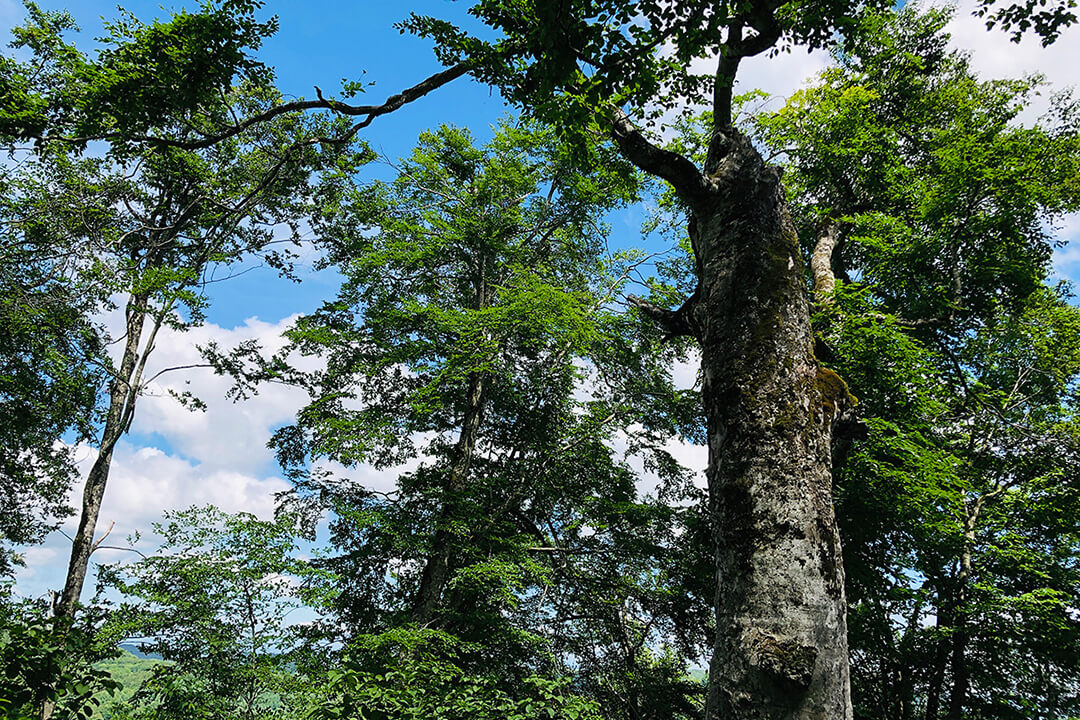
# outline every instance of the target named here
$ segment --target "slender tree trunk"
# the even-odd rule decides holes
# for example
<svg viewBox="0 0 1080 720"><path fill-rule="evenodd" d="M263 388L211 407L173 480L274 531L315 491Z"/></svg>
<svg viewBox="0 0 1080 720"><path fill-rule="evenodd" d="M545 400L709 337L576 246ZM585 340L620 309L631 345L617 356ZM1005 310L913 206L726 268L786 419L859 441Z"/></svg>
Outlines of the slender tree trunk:
<svg viewBox="0 0 1080 720"><path fill-rule="evenodd" d="M934 660L930 670L930 674L927 692L927 702L925 720L937 720L940 710L942 692L946 667L948 663L948 645L945 638L938 638ZM952 615L947 606L949 600L939 595L939 600L936 610L935 626L939 630L951 627L952 623ZM943 586L938 593L944 593Z"/></svg>
<svg viewBox="0 0 1080 720"><path fill-rule="evenodd" d="M468 473L474 454L483 411L485 380L484 374L474 370L468 375L465 409L451 467L444 486L443 503L432 543L432 551L427 557L411 612L413 620L421 624L428 624L434 619L444 589L449 579L454 534L447 526L459 516L459 496L465 488ZM474 288L475 309L482 309L490 305L486 257L477 260Z"/></svg>
<svg viewBox="0 0 1080 720"><path fill-rule="evenodd" d="M837 246L838 232L838 227L836 223L830 221L818 237L810 261L811 270L814 282L814 293L816 301L821 304L832 304L831 296L836 286L836 275L833 269L833 257Z"/></svg>
<svg viewBox="0 0 1080 720"><path fill-rule="evenodd" d="M109 404L102 433L98 455L87 477L84 489L79 526L72 540L72 549L64 587L54 610L57 621L69 622L73 620L88 570L90 557L95 548L94 537L115 446L131 421L141 367L139 349L148 308L148 293L139 293L131 296L126 307L126 337L118 372L110 383ZM55 710L55 703L47 700L43 703L39 716L40 720L50 720ZM58 625L61 633L66 633L66 626Z"/></svg>
<svg viewBox="0 0 1080 720"><path fill-rule="evenodd" d="M966 654L969 641L969 616L970 586L972 570L972 557L975 538L975 528L981 505L981 499L973 508L969 508L964 521L964 544L961 554L958 577L957 598L951 653L952 682L949 707L947 716L948 720L962 720L967 699L969 680L969 672L966 660Z"/></svg>
<svg viewBox="0 0 1080 720"><path fill-rule="evenodd" d="M72 549L64 588L55 610L57 618L72 618L87 576L90 557L94 547L94 536L110 469L114 448L130 423L134 407L138 372L140 368L139 349L148 308L148 294L140 293L131 296L126 307L126 336L118 372L110 384L109 403L98 454L85 482L79 527L72 541Z"/></svg>
<svg viewBox="0 0 1080 720"><path fill-rule="evenodd" d="M920 619L922 612L922 600L918 600L909 618L903 635L897 649L897 664L900 669L899 697L900 707L900 720L912 720L914 711L913 707L915 680L915 670L910 664L911 652L911 647L915 637L916 629L920 627Z"/></svg>
<svg viewBox="0 0 1080 720"><path fill-rule="evenodd" d="M482 373L474 372L469 375L466 408L455 452L455 458L444 487L443 505L432 543L432 551L427 557L411 613L416 622L426 624L434 619L442 593L449 578L450 564L455 535L445 526L457 516L458 495L465 489L468 470L474 454L483 408L484 379Z"/></svg>

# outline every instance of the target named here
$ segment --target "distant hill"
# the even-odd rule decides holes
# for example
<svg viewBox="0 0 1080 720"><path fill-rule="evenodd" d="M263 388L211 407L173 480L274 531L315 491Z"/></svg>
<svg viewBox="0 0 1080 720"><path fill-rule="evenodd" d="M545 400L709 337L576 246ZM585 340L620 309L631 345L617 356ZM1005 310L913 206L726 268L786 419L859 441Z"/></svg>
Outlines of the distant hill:
<svg viewBox="0 0 1080 720"><path fill-rule="evenodd" d="M122 687L113 698L104 693L101 698L102 704L99 710L95 710L90 720L108 720L112 714L111 706L127 701L150 675L154 666L162 662L159 658L153 658L141 653L137 654L138 649L126 644L120 646L122 654L117 658L100 662L95 667L108 671L114 680L120 683Z"/></svg>
<svg viewBox="0 0 1080 720"><path fill-rule="evenodd" d="M135 643L120 643L119 648L140 659L161 660L161 656L156 653L145 653L140 650L139 645Z"/></svg>

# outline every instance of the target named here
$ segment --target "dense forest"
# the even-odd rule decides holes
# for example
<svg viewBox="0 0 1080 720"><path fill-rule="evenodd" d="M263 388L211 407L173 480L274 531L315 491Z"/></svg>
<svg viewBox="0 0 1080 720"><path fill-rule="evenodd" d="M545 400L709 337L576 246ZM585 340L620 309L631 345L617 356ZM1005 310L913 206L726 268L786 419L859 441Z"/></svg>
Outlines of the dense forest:
<svg viewBox="0 0 1080 720"><path fill-rule="evenodd" d="M1064 219L1080 210L1080 99L1038 77L985 79L948 37L953 10L878 0L472 0L456 15L407 14L383 32L412 34L433 50L428 76L387 93L370 82L391 59L368 55L341 85L311 69L313 99L284 94L263 48L281 29L271 1L210 0L154 19L119 10L89 42L70 13L28 3L0 63L0 422L0 718L11 720L245 718L483 720L960 720L1080 718L1080 304L1052 266ZM282 479L269 514L226 511L171 487L184 509L162 505L147 538L116 538L104 513L118 454L167 374L214 373L225 398L242 408L276 387L303 401L268 439ZM283 334L268 341L196 341L224 287L256 266L305 285L307 262L323 278L314 310L293 309ZM974 9L990 32L1051 46L1076 20L1073 0L978 0ZM741 65L795 49L828 53L828 66L789 98L736 90ZM26 595L15 580L33 550L61 533L69 555L61 584L42 596ZM500 96L511 111L481 128L460 124L445 93L467 82ZM399 157L386 157L373 134L415 106L437 107L439 118ZM180 381L166 392L196 418L211 402ZM164 338L181 337L197 360L160 368ZM678 447L707 446L707 469L688 467Z"/></svg>

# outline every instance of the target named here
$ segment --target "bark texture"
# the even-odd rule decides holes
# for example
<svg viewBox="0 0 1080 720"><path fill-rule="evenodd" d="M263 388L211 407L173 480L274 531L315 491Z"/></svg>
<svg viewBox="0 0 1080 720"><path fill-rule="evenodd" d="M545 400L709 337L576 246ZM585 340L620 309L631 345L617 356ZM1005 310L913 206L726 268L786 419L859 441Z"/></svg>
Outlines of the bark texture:
<svg viewBox="0 0 1080 720"><path fill-rule="evenodd" d="M110 384L109 404L102 433L98 455L89 473L85 484L79 525L72 542L72 549L64 587L55 609L58 618L73 618L85 582L91 554L95 548L94 535L107 482L115 445L130 424L146 355L150 352L159 322L154 327L146 349L140 358L140 343L148 311L148 294L141 293L131 296L126 307L126 330L125 343L118 371Z"/></svg>
<svg viewBox="0 0 1080 720"><path fill-rule="evenodd" d="M705 720L845 720L852 717L846 630L846 606L841 550L832 503L831 454L832 425L853 400L838 375L819 366L813 354L806 273L781 187L779 170L766 164L746 137L729 128L716 141L704 174L689 173L684 160L645 146L622 116L615 115L615 136L624 154L642 168L671 182L691 207L690 231L700 283L695 297L677 311L663 311L635 298L635 304L672 333L694 335L701 345L704 381L703 396L709 439L708 488L716 557L716 631Z"/></svg>
<svg viewBox="0 0 1080 720"><path fill-rule="evenodd" d="M847 389L835 373L819 367L813 355L805 275L797 239L783 196L778 169L767 166L746 138L732 132L728 149L711 175L712 203L695 209L695 249L701 270L699 300L694 312L703 356L705 408L709 435L709 491L716 543L717 584L716 607L717 632L711 669L707 719L791 718L840 720L851 717L844 584L840 544L832 504L830 443L832 423L848 403Z"/></svg>
<svg viewBox="0 0 1080 720"><path fill-rule="evenodd" d="M821 304L831 304L832 300L831 296L836 288L836 275L833 269L833 258L837 243L838 229L836 223L829 223L819 235L810 262L814 283L814 292L816 301Z"/></svg>

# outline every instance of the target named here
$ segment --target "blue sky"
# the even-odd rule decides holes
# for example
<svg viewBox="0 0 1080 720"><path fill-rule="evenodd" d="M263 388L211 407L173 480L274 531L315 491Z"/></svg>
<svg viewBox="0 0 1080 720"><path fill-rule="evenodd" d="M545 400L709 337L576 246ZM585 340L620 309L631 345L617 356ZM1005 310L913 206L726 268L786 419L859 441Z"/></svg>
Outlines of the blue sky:
<svg viewBox="0 0 1080 720"><path fill-rule="evenodd" d="M273 510L273 493L286 488L265 444L272 429L288 422L304 398L288 389L269 389L248 403L234 404L222 399L229 383L201 370L185 376L165 376L152 395L140 400L132 433L117 449L99 528L116 523L111 544L122 544L127 533L142 531L166 509L213 502L228 511L247 510L267 517ZM364 100L379 101L440 69L426 41L401 34L391 26L406 16L407 9L468 23L465 1L427 0L406 3L332 0L268 0L264 15L277 14L282 28L258 55L277 70L279 87L288 95L313 97L315 84L330 95L344 78L374 82ZM273 270L259 268L215 286L207 324L186 334L164 333L147 371L199 361L194 345L215 341L225 346L254 337L272 347L292 316L312 309L337 288L333 274L308 274L300 285L279 280ZM421 100L375 122L362 132L373 148L392 159L408 153L422 130L444 122L469 127L480 141L490 136L490 126L509 110L493 90L463 78ZM1059 85L1075 83L1074 68L1080 67L1080 31L1075 27L1047 50L1030 41L1016 47L961 11L952 25L956 45L972 51L975 67L989 78L1041 71ZM741 89L764 88L782 99L825 66L826 56L797 51L774 59L755 58L742 67ZM23 596L39 596L61 584L69 546L61 534L54 534L44 545L27 550L28 568L19 574L17 589ZM96 0L39 0L42 8L69 8L82 27L85 43L101 32L101 16L115 17L115 3ZM614 244L633 244L641 214L639 209L613 218ZM161 8L196 7L196 2L178 3L130 0L123 5L141 19L164 15ZM210 405L207 413L189 413L165 394L167 388L191 389ZM1063 276L1080 275L1080 242L1059 251L1056 265ZM359 468L348 473L380 489L389 489L395 473ZM0 32L4 34L24 13L15 0L0 0ZM704 468L704 450L681 445L672 449L692 467ZM1065 219L1062 238L1080 237L1080 220ZM98 551L96 562L112 562L126 556L110 551ZM76 450L86 469L96 452L91 446ZM687 381L694 376L692 367L677 369ZM118 314L105 319L116 326Z"/></svg>

